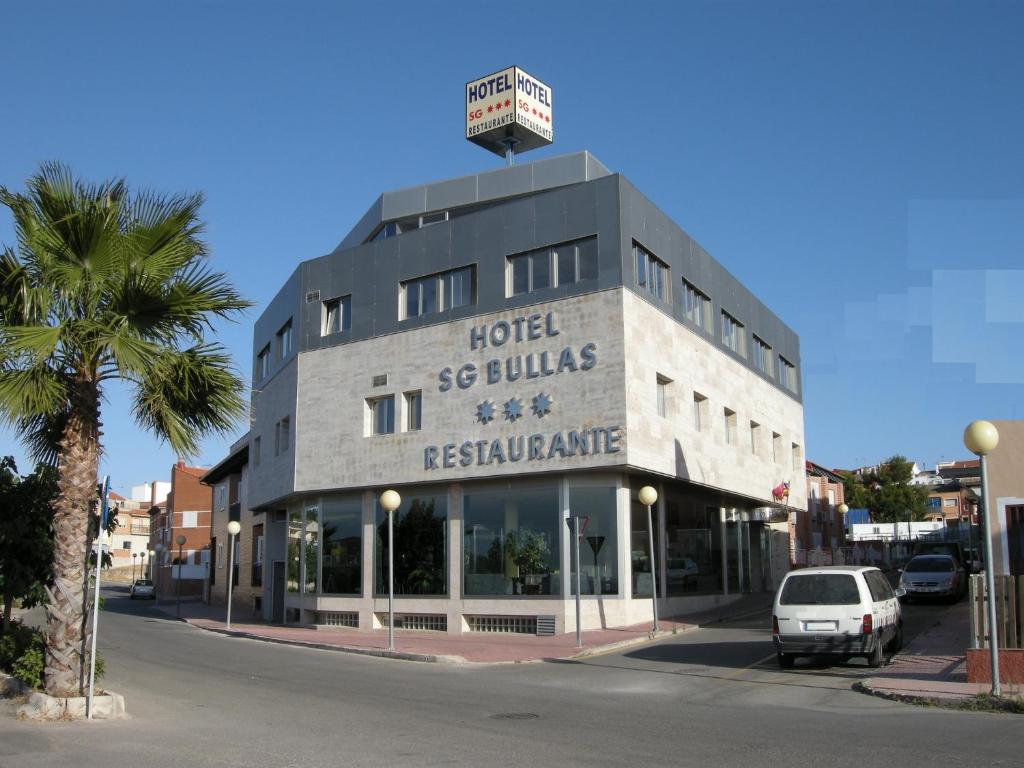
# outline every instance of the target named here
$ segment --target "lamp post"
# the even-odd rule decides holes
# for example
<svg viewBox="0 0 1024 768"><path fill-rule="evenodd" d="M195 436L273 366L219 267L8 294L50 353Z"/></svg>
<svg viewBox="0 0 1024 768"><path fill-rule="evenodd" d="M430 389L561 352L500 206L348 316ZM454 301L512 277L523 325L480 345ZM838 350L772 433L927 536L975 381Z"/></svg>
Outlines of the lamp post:
<svg viewBox="0 0 1024 768"><path fill-rule="evenodd" d="M401 498L398 492L391 490L387 490L381 494L379 501L381 507L388 516L388 608L389 614L388 637L388 650L394 651L394 581L393 576L394 554L393 527L393 513L401 505Z"/></svg>
<svg viewBox="0 0 1024 768"><path fill-rule="evenodd" d="M150 549L149 552L150 563L149 570L149 575L147 576L144 575L144 578L148 578L152 581L153 580L154 560L156 553L155 549ZM155 589L154 592L155 595Z"/></svg>
<svg viewBox="0 0 1024 768"><path fill-rule="evenodd" d="M144 549L140 554L140 563L139 578L144 580L145 576L145 560L147 552Z"/></svg>
<svg viewBox="0 0 1024 768"><path fill-rule="evenodd" d="M132 584L134 584L135 578L135 568L138 555L137 553L132 553L132 565L133 569L132 574Z"/></svg>
<svg viewBox="0 0 1024 768"><path fill-rule="evenodd" d="M226 629L231 630L231 613L232 601L233 579L234 553L235 549L234 544L235 537L239 534L241 527L239 521L230 521L227 525L227 529L229 536L228 573L227 605L226 624Z"/></svg>
<svg viewBox="0 0 1024 768"><path fill-rule="evenodd" d="M843 538L842 540L845 545L846 541L846 516L849 510L848 506L845 502L841 502L836 508L836 511L841 515L841 523L843 530ZM835 564L835 555L833 551L833 564Z"/></svg>
<svg viewBox="0 0 1024 768"><path fill-rule="evenodd" d="M639 501L647 507L647 516L649 540L650 564L652 583L653 632L657 632L659 628L657 602L657 585L652 511L650 507L658 501L658 495L657 490L650 486L643 486L639 492Z"/></svg>
<svg viewBox="0 0 1024 768"><path fill-rule="evenodd" d="M991 694L996 697L1001 695L999 675L998 642L996 626L996 616L994 578L994 565L992 540L994 529L989 511L987 480L987 455L998 446L999 436L997 429L991 422L983 420L975 420L966 427L963 438L965 446L980 458L981 478L981 513L984 517L985 523L984 549L987 599L986 603L989 632L989 645L992 683Z"/></svg>
<svg viewBox="0 0 1024 768"><path fill-rule="evenodd" d="M176 616L180 619L180 608L182 565L182 548L187 538L182 534L178 534L175 539L178 546L178 573L176 581Z"/></svg>

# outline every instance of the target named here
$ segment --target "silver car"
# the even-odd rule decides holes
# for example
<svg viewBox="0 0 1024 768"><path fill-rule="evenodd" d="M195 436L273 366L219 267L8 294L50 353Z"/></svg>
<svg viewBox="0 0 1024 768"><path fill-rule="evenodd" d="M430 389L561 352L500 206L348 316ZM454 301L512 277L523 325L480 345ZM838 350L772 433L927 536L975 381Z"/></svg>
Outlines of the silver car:
<svg viewBox="0 0 1024 768"><path fill-rule="evenodd" d="M915 598L946 598L952 601L958 600L966 590L966 576L964 567L951 556L945 555L928 554L913 557L901 571L900 584L906 591L906 600L910 601Z"/></svg>
<svg viewBox="0 0 1024 768"><path fill-rule="evenodd" d="M146 579L138 579L132 585L130 589L130 599L155 599L155 590L152 580Z"/></svg>

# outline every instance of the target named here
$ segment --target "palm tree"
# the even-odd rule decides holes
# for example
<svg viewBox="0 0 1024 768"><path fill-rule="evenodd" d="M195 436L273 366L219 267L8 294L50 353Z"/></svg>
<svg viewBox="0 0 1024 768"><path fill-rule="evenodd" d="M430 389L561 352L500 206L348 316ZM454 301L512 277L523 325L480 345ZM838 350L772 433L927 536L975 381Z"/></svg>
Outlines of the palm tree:
<svg viewBox="0 0 1024 768"><path fill-rule="evenodd" d="M48 590L45 679L47 692L56 696L82 695L83 643L88 632L84 608L89 514L95 503L101 439L100 407L105 383L118 379L130 385L132 414L139 425L167 442L180 455L195 455L202 435L228 432L244 412L243 385L222 345L203 341L214 319L234 317L248 306L223 274L209 270L199 217L202 195L164 197L147 191L131 195L122 179L94 185L75 179L66 166L52 162L26 181L25 193L14 193L0 185L0 201L13 212L18 252L6 247L0 252L0 419L15 429L34 457L58 465L58 496L54 506L54 585Z"/></svg>

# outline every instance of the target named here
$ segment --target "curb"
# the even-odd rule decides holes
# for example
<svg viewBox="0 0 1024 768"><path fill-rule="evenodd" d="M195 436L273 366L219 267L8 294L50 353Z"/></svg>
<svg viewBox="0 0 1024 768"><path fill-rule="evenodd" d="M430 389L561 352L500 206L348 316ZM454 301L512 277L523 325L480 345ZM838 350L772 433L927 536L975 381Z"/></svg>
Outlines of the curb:
<svg viewBox="0 0 1024 768"><path fill-rule="evenodd" d="M999 714L1024 714L1024 710L1013 699L986 700L982 697L974 694L965 694L946 697L939 697L882 690L874 688L858 680L851 687L853 691L891 701L913 705L939 708L957 711L985 712Z"/></svg>

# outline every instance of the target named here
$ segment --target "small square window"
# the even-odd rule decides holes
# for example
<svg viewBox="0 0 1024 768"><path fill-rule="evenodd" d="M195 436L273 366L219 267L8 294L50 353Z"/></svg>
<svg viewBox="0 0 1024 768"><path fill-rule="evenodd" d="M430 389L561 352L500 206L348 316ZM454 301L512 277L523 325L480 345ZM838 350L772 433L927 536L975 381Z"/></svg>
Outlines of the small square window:
<svg viewBox="0 0 1024 768"><path fill-rule="evenodd" d="M724 345L735 352L739 355L745 357L746 353L744 326L727 312L722 310L722 341Z"/></svg>
<svg viewBox="0 0 1024 768"><path fill-rule="evenodd" d="M371 412L371 435L392 434L395 430L395 415L394 410L395 400L393 395L382 397L367 401Z"/></svg>
<svg viewBox="0 0 1024 768"><path fill-rule="evenodd" d="M704 430L707 420L708 398L698 393L694 392L693 399L693 411L694 427L696 431L700 432Z"/></svg>
<svg viewBox="0 0 1024 768"><path fill-rule="evenodd" d="M257 356L256 377L257 381L262 381L269 375L270 369L270 345L268 344L259 352Z"/></svg>
<svg viewBox="0 0 1024 768"><path fill-rule="evenodd" d="M422 392L419 391L405 393L406 411L406 431L416 431L421 429L422 425Z"/></svg>
<svg viewBox="0 0 1024 768"><path fill-rule="evenodd" d="M772 451L771 458L773 463L779 463L781 457L782 439L780 433L773 432L771 446Z"/></svg>
<svg viewBox="0 0 1024 768"><path fill-rule="evenodd" d="M723 412L724 416L725 437L725 441L728 445L734 443L736 439L736 425L737 419L736 412L728 408L724 408Z"/></svg>
<svg viewBox="0 0 1024 768"><path fill-rule="evenodd" d="M671 380L659 374L656 379L656 404L658 415L662 417L667 417L667 412L668 390Z"/></svg>
<svg viewBox="0 0 1024 768"><path fill-rule="evenodd" d="M257 436L253 442L253 462L254 466L259 466L261 459L261 437Z"/></svg>
<svg viewBox="0 0 1024 768"><path fill-rule="evenodd" d="M751 453L756 456L759 455L760 431L760 425L752 420L750 423L750 437Z"/></svg>
<svg viewBox="0 0 1024 768"><path fill-rule="evenodd" d="M290 417L285 417L275 424L275 455L279 455L288 451L290 443Z"/></svg>
<svg viewBox="0 0 1024 768"><path fill-rule="evenodd" d="M323 302L322 325L322 335L329 335L349 330L351 326L351 296L343 296Z"/></svg>
<svg viewBox="0 0 1024 768"><path fill-rule="evenodd" d="M289 355L292 350L293 337L292 330L292 322L290 318L289 321L276 333L277 349L277 358L279 361L284 360Z"/></svg>

